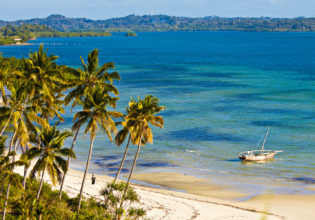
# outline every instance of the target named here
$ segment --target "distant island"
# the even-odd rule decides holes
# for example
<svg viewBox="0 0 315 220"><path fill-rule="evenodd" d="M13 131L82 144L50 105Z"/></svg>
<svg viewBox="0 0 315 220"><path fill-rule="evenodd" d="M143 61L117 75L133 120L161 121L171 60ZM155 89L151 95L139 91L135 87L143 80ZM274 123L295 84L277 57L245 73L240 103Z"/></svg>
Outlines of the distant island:
<svg viewBox="0 0 315 220"><path fill-rule="evenodd" d="M129 32L124 35L128 37L133 37L137 36L137 34L133 32Z"/></svg>
<svg viewBox="0 0 315 220"><path fill-rule="evenodd" d="M196 18L161 15L145 15L143 16L131 15L124 17L114 18L103 20L93 20L85 18L68 18L64 16L56 14L52 14L46 18L35 18L26 20L8 21L0 21L0 27L10 24L11 25L24 25L28 24L37 25L46 25L46 26L62 32L69 31L89 31L124 32L161 31L256 31L285 32L283 31L296 32L310 32L315 31L315 17L308 18L304 17L290 18L252 17L235 17L231 18L223 17L211 16Z"/></svg>
<svg viewBox="0 0 315 220"><path fill-rule="evenodd" d="M0 46L5 45L21 45L25 44L28 40L35 39L38 37L83 37L106 36L111 36L111 33L107 32L86 31L68 32L64 32L58 31L49 27L45 25L21 24L23 25L15 26L8 24L5 26L0 28Z"/></svg>

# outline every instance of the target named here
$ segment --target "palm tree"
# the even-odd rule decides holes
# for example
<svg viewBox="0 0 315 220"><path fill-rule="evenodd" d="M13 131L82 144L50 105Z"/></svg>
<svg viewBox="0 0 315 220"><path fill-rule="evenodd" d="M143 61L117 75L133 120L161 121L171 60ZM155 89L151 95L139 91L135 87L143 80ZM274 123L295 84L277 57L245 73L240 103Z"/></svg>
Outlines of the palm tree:
<svg viewBox="0 0 315 220"><path fill-rule="evenodd" d="M39 157L39 158L30 173L30 178L35 178L36 173L41 173L40 185L38 190L36 199L39 199L40 194L44 180L45 171L47 171L49 175L51 181L54 186L58 180L59 182L60 180L61 173L66 171L66 161L61 156L66 156L70 157L75 158L75 154L71 149L67 148L63 148L64 140L73 134L69 131L59 132L61 131L57 130L56 125L52 127L48 126L47 128L37 129L39 137L40 143L39 148L32 148L26 153L28 158L33 159L31 158Z"/></svg>
<svg viewBox="0 0 315 220"><path fill-rule="evenodd" d="M39 113L41 117L47 120L56 116L59 118L59 121L63 121L60 113L64 113L64 109L62 107L63 102L62 98L63 96L62 92L69 88L69 83L65 77L66 73L64 71L65 68L56 64L57 56L47 54L47 50L44 50L43 45L40 45L38 51L29 54L29 58L25 59L25 58L22 59L21 72L20 79L24 82L23 89L19 91L22 93L27 93L32 106L40 106L38 113Z"/></svg>
<svg viewBox="0 0 315 220"><path fill-rule="evenodd" d="M118 95L119 93L116 87L112 85L114 80L120 80L120 76L118 72L115 71L110 73L107 71L115 68L114 63L106 63L99 67L98 49L94 49L88 56L87 64L86 65L82 57L81 58L82 68L77 69L67 68L64 71L68 73L69 80L75 87L65 98L65 105L69 104L73 99L74 101L72 107L74 107L81 98L87 94L92 92L93 88L98 87L106 88L108 92Z"/></svg>
<svg viewBox="0 0 315 220"><path fill-rule="evenodd" d="M84 61L81 56L82 68L78 69L74 69L67 67L64 68L64 72L67 74L67 78L70 84L76 87L65 97L65 104L68 105L74 99L72 109L77 103L81 104L80 100L83 99L89 93L97 86L101 87L108 90L108 93L112 93L117 96L119 93L116 87L112 85L114 80L121 80L118 72L109 73L108 70L113 69L115 64L111 63L106 63L99 67L98 50L94 49L88 56L87 65ZM81 124L80 125L72 129L75 134L71 147L73 151L78 134L80 130ZM62 178L60 186L59 197L61 199L66 173L65 173ZM70 162L70 158L68 158L67 163L67 168Z"/></svg>
<svg viewBox="0 0 315 220"><path fill-rule="evenodd" d="M2 219L4 220L6 215L6 209L8 202L10 187L12 185L16 187L22 188L20 181L19 175L13 172L14 167L23 165L25 164L21 161L15 161L14 158L16 154L15 151L11 151L10 147L9 150L7 154L5 155L5 144L6 137L4 137L0 136L0 172L4 179L2 180L8 180L7 190L6 191L6 195L3 212L3 216Z"/></svg>
<svg viewBox="0 0 315 220"><path fill-rule="evenodd" d="M20 60L13 58L6 58L0 57L0 98L4 105L8 104L7 103L7 97L5 89L5 87L7 87L13 82L16 80L17 64L19 64Z"/></svg>
<svg viewBox="0 0 315 220"><path fill-rule="evenodd" d="M89 163L92 155L92 151L94 139L99 127L101 127L112 142L112 133L116 133L116 128L115 123L112 118L118 118L123 116L122 113L115 111L108 111L107 108L110 107L115 108L118 97L112 97L108 94L108 90L105 88L97 87L93 89L92 94L87 94L82 102L83 104L83 111L77 112L74 117L75 123L73 128L76 129L83 124L87 122L87 126L85 130L85 134L90 133L90 137L91 141L90 146L89 153L83 178L79 198L78 211L80 210L83 190L86 176L89 167Z"/></svg>
<svg viewBox="0 0 315 220"><path fill-rule="evenodd" d="M153 136L152 131L149 125L150 124L156 127L163 128L164 120L162 116L154 116L166 108L163 106L159 106L159 99L149 95L142 99L138 98L138 102L132 98L130 102L129 101L128 113L125 118L126 127L128 127L131 135L131 140L133 144L138 144L137 152L136 152L131 170L130 171L124 193L122 198L124 198L126 194L136 163L140 150L141 144L143 144L142 139L152 144L153 142ZM124 199L122 199L120 204L120 208L122 208Z"/></svg>
<svg viewBox="0 0 315 220"><path fill-rule="evenodd" d="M129 128L125 126L127 124L123 124L124 127L119 131L115 138L115 142L117 146L119 146L123 143L127 136L128 136L128 139L124 154L119 168L114 179L113 183L115 183L123 167L125 159L127 155L128 150L131 138L130 131L129 133Z"/></svg>
<svg viewBox="0 0 315 220"><path fill-rule="evenodd" d="M58 66L55 61L57 60L58 56L53 55L47 56L47 50L44 51L42 43L37 51L29 54L29 58L23 58L22 71L23 69L23 78L27 79L24 86L30 95L30 97L39 99L42 98L46 99L47 102L52 102L54 99L54 93L56 92L56 88L60 87L63 85L67 84L67 83L62 72ZM44 95L40 98L39 95Z"/></svg>

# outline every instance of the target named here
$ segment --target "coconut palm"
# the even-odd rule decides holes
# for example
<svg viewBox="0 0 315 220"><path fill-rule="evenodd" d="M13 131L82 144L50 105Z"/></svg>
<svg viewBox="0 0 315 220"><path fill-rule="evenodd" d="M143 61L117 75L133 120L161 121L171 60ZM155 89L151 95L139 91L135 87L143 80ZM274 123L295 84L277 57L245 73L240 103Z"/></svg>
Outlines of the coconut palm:
<svg viewBox="0 0 315 220"><path fill-rule="evenodd" d="M115 108L119 97L111 97L108 93L107 88L95 87L91 93L86 95L82 101L83 105L83 111L77 112L74 117L75 123L73 128L76 129L83 124L87 122L87 126L85 130L85 134L90 133L90 137L91 141L90 144L89 153L83 178L79 197L78 212L80 209L81 203L83 190L87 172L88 172L89 164L92 154L93 145L96 133L99 127L101 127L108 137L111 142L112 140L112 133L116 133L116 128L115 123L112 118L118 118L123 116L122 113L115 111L110 111L106 108L110 107Z"/></svg>
<svg viewBox="0 0 315 220"><path fill-rule="evenodd" d="M113 183L115 183L123 167L125 159L127 155L128 150L131 138L130 131L129 133L129 128L124 125L123 126L123 127L117 134L115 138L115 142L117 146L119 146L124 142L128 135L128 139L124 154L120 164L120 166L113 181Z"/></svg>
<svg viewBox="0 0 315 220"><path fill-rule="evenodd" d="M56 61L58 57L53 55L47 56L47 50L44 51L42 43L37 51L29 54L29 58L25 59L23 57L23 63L22 67L23 71L23 77L27 79L24 86L26 90L27 90L31 97L35 97L39 98L38 95L42 93L47 100L47 102L53 101L53 95L55 91L55 88L66 83L63 75L55 61Z"/></svg>
<svg viewBox="0 0 315 220"><path fill-rule="evenodd" d="M10 147L7 154L5 154L5 144L6 137L4 137L0 136L0 172L5 182L7 179L7 187L5 200L4 204L3 215L2 219L4 220L6 215L6 207L7 207L10 190L10 186L12 185L16 187L21 188L22 187L20 181L19 175L13 172L14 167L23 165L25 164L21 161L15 161L14 158L16 154L16 151L11 151ZM1 188L1 192L2 194L2 190Z"/></svg>
<svg viewBox="0 0 315 220"><path fill-rule="evenodd" d="M17 68L20 61L18 59L14 58L6 58L0 57L0 99L2 102L2 104L6 105L7 103L7 97L5 88L6 88L13 82L15 82L16 78Z"/></svg>
<svg viewBox="0 0 315 220"><path fill-rule="evenodd" d="M118 72L115 71L110 73L108 71L115 68L114 63L106 63L99 67L98 49L94 49L88 56L87 65L84 61L82 57L81 58L82 67L78 69L66 68L64 71L68 73L69 80L75 87L65 98L66 105L70 103L74 99L72 107L74 107L81 98L87 94L92 92L93 88L98 87L106 88L108 92L118 95L119 93L116 87L112 85L114 80L120 80L120 76Z"/></svg>
<svg viewBox="0 0 315 220"><path fill-rule="evenodd" d="M32 148L26 152L28 158L32 159L36 157L40 157L39 158L32 169L30 173L30 178L35 178L36 173L41 174L40 185L38 190L36 199L39 199L40 194L44 180L45 171L47 171L49 175L51 181L54 186L58 180L60 181L61 174L66 171L66 161L61 156L69 156L75 159L75 154L71 149L67 148L63 148L64 140L73 134L69 131L60 132L58 129L57 131L56 126L38 129L36 127L40 142L39 148Z"/></svg>
<svg viewBox="0 0 315 220"><path fill-rule="evenodd" d="M75 87L65 98L65 103L66 105L74 99L72 109L78 102L80 105L80 100L82 99L97 86L102 88L112 94L118 95L119 93L116 87L112 85L114 80L121 80L118 72L109 73L108 70L113 69L115 64L111 63L106 63L99 67L98 50L94 49L88 56L87 65L84 61L81 56L82 68L80 69L74 69L66 67L64 68L64 72L67 73L67 76L69 83ZM80 130L81 125L80 123L77 127L72 129L75 134L71 147L73 151L78 134ZM62 178L60 186L59 197L61 199L66 173L65 173ZM70 158L68 158L67 163L67 168L70 162Z"/></svg>
<svg viewBox="0 0 315 220"><path fill-rule="evenodd" d="M153 136L152 131L149 125L150 124L156 127L163 128L164 120L162 116L155 116L160 112L166 108L164 106L160 106L158 98L149 95L142 99L138 98L138 102L132 98L130 102L129 101L128 113L125 118L126 127L128 127L131 135L131 140L133 144L138 144L137 151L135 155L132 167L129 174L123 197L125 196L130 182L130 180L134 170L139 153L140 152L141 144L143 144L142 139L152 144L153 142ZM123 198L120 203L120 208L122 208L123 203Z"/></svg>
<svg viewBox="0 0 315 220"><path fill-rule="evenodd" d="M20 76L24 83L23 90L19 91L22 93L27 93L29 96L29 98L34 106L41 106L40 111L40 116L45 119L52 118L56 116L62 121L60 113L65 112L61 106L63 102L61 98L63 96L62 92L68 88L69 84L65 77L64 69L65 68L56 64L57 56L47 54L47 50L44 50L43 45L40 45L39 50L29 54L29 58L25 59L24 57L22 60L21 70L22 74Z"/></svg>

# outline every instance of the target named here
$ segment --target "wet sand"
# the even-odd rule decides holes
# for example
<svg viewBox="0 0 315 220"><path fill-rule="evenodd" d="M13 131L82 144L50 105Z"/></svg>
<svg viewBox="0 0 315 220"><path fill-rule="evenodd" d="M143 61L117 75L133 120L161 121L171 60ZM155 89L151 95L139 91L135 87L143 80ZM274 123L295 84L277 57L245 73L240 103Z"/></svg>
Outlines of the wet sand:
<svg viewBox="0 0 315 220"><path fill-rule="evenodd" d="M315 219L315 195L287 195L269 194L257 196L245 202L244 203L246 207L251 207L255 209L263 210L280 215L285 216L285 219L294 220L308 220Z"/></svg>
<svg viewBox="0 0 315 220"><path fill-rule="evenodd" d="M165 188L183 191L191 194L213 198L232 200L247 196L249 195L247 194L232 190L225 186L215 184L208 180L187 175L179 173L173 173L146 173L134 174L133 177L134 180L145 182L154 185L160 186Z"/></svg>
<svg viewBox="0 0 315 220"><path fill-rule="evenodd" d="M245 195L239 192L234 191L226 187L214 184L210 181L178 173L147 173L145 174L135 174L134 179L156 185L171 189L175 189L178 191L173 191L164 189L132 184L139 196L141 201L140 206L147 210L147 219L178 219L182 220L187 219L221 219L246 220L251 219L255 220L266 219L270 220L279 219L315 219L315 215L313 211L315 204L315 196L276 195L264 195L255 197L245 202L236 202L230 200ZM114 179L104 175L96 175L96 185L91 185L91 176L93 175L88 173L84 190L84 197L94 197L100 199L104 199L99 194L100 190ZM83 172L69 169L64 186L64 190L69 196L74 197L78 195L81 185ZM16 170L19 174L23 175L23 167L17 167ZM50 183L50 181L47 174L44 181ZM56 185L54 188L58 190L60 185Z"/></svg>

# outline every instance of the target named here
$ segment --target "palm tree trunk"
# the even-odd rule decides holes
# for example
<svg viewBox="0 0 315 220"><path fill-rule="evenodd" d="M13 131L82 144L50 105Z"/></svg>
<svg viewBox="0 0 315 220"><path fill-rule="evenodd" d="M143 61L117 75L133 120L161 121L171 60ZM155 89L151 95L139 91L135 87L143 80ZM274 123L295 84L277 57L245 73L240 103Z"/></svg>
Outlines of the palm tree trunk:
<svg viewBox="0 0 315 220"><path fill-rule="evenodd" d="M24 190L26 185L26 180L27 172L29 168L29 165L24 165L24 169L23 180L22 185ZM23 155L28 149L27 145L25 150L22 146L21 146L20 145L21 149Z"/></svg>
<svg viewBox="0 0 315 220"><path fill-rule="evenodd" d="M10 190L10 183L8 183L6 195L5 203L4 204L3 213L2 220L5 220L6 212L6 207L8 203L8 199Z"/></svg>
<svg viewBox="0 0 315 220"><path fill-rule="evenodd" d="M45 166L42 172L41 180L37 195L36 200L40 199L39 198L42 187L44 180L44 175L46 168L46 163Z"/></svg>
<svg viewBox="0 0 315 220"><path fill-rule="evenodd" d="M69 167L70 161L70 157L68 157L66 168L67 168L66 172L63 175L62 180L60 185L59 198L60 200L62 196L62 192L63 188L66 175L67 172ZM80 129L80 125L77 129L76 133L71 146L71 149L72 151L75 145L76 139L78 135Z"/></svg>
<svg viewBox="0 0 315 220"><path fill-rule="evenodd" d="M131 140L131 136L129 133L129 138L127 144L124 154L123 158L122 159L119 169L117 172L117 173L113 182L114 183L115 183L120 173L124 163L128 150L130 141Z"/></svg>
<svg viewBox="0 0 315 220"><path fill-rule="evenodd" d="M17 132L17 130L16 128L10 142L8 151L10 154L12 146L14 142L15 137Z"/></svg>
<svg viewBox="0 0 315 220"><path fill-rule="evenodd" d="M120 208L121 209L123 205L124 199L125 196L132 176L136 163L140 150L141 146L141 141L143 133L144 128L143 130L142 128L140 139L138 145L137 151L135 156L131 170L129 175L128 178L124 191L123 195L121 199Z"/></svg>
<svg viewBox="0 0 315 220"><path fill-rule="evenodd" d="M8 201L10 190L10 180L9 180L7 188L6 196L4 206L2 219L5 220L6 210L6 206L7 208ZM14 139L16 135L16 129L15 132L13 136L10 144L10 149L8 150L11 150L11 147L14 141ZM18 139L15 144L14 151L16 151L19 141ZM15 156L13 156L12 161L12 163L15 162ZM13 169L14 168L11 168L11 173Z"/></svg>
<svg viewBox="0 0 315 220"><path fill-rule="evenodd" d="M23 183L22 183L24 190L26 186L26 182L27 172L29 168L29 166L25 166L24 169Z"/></svg>
<svg viewBox="0 0 315 220"><path fill-rule="evenodd" d="M11 119L13 112L12 110L10 114L10 115L6 123L2 129L1 128L0 137L2 135L9 123L9 122Z"/></svg>
<svg viewBox="0 0 315 220"><path fill-rule="evenodd" d="M17 132L17 129L15 129L14 133L11 139L9 146L8 153L12 152L11 151L12 146ZM4 184L5 180L5 176L4 178L3 176L1 184L1 188L0 195L2 195L3 191Z"/></svg>
<svg viewBox="0 0 315 220"><path fill-rule="evenodd" d="M129 133L129 136L126 148L124 154L124 155L121 162L119 169L117 172L117 173L113 181L114 185L120 173L124 163L128 150L130 141L131 140L131 136ZM106 207L109 200L109 196L108 196L105 201L105 207ZM112 191L111 189L110 194Z"/></svg>
<svg viewBox="0 0 315 220"><path fill-rule="evenodd" d="M81 205L82 195L85 181L86 175L88 170L89 164L91 158L93 145L94 140L94 136L92 136L91 141L89 152L88 159L87 161L85 170L84 175L82 182L80 193L79 199L78 210L79 212Z"/></svg>

